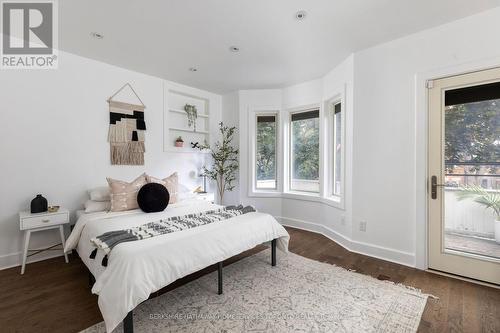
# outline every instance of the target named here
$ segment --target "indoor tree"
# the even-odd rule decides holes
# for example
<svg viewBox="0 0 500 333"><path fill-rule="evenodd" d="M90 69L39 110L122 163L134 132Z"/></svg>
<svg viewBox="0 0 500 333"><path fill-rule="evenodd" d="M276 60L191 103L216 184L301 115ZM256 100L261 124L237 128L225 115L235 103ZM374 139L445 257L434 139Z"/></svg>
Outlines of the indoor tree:
<svg viewBox="0 0 500 333"><path fill-rule="evenodd" d="M225 126L222 121L219 124L219 129L221 136L221 141L216 141L212 147L207 142L198 149L203 150L208 150L211 155L213 163L212 167L210 168L203 167L204 174L209 178L216 181L220 201L222 204L225 191L232 191L235 187L234 183L236 179L236 175L238 168L238 149L233 146L232 143L236 129L236 127Z"/></svg>

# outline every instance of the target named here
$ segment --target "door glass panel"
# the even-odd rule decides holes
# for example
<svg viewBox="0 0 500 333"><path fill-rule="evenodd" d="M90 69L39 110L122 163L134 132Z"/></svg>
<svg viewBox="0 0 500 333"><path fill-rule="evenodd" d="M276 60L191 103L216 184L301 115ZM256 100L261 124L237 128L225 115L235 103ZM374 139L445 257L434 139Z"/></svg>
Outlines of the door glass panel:
<svg viewBox="0 0 500 333"><path fill-rule="evenodd" d="M446 91L445 96L445 127L444 142L445 148L444 221L444 243L445 251L453 251L454 253L471 254L500 259L500 222L496 222L500 217L500 134L500 83L489 84Z"/></svg>

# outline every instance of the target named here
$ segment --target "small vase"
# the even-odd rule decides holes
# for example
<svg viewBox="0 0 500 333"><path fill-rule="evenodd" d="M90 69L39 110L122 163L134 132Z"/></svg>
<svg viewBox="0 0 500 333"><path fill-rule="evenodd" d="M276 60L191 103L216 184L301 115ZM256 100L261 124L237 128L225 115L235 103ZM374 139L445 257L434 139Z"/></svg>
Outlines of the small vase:
<svg viewBox="0 0 500 333"><path fill-rule="evenodd" d="M48 209L48 203L46 198L45 198L40 194L38 194L31 202L31 213L39 213L46 212Z"/></svg>

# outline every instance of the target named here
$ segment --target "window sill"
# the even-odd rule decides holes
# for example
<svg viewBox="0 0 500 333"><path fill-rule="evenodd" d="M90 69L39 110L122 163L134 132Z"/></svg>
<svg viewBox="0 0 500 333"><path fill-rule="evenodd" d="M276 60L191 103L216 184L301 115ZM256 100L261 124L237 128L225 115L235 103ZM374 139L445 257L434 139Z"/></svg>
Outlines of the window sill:
<svg viewBox="0 0 500 333"><path fill-rule="evenodd" d="M281 194L282 198L300 200L310 201L317 202L321 202L321 199L319 193L311 193L295 191L288 191L290 192L285 192Z"/></svg>
<svg viewBox="0 0 500 333"><path fill-rule="evenodd" d="M248 197L255 197L260 198L258 197L265 198L277 198L282 197L282 192L276 191L271 191L273 190L267 191L261 191L257 190L259 191L252 191L248 193Z"/></svg>
<svg viewBox="0 0 500 333"><path fill-rule="evenodd" d="M279 198L296 200L305 201L317 202L322 203L327 205L341 210L345 210L344 203L341 197L334 196L326 197L322 197L317 193L312 193L296 191L281 192L275 191L254 191L248 193L248 197L257 198Z"/></svg>
<svg viewBox="0 0 500 333"><path fill-rule="evenodd" d="M325 197L321 198L323 203L335 208L342 209L340 210L345 210L344 203L344 202L342 199L342 197L336 196L328 196L330 197Z"/></svg>

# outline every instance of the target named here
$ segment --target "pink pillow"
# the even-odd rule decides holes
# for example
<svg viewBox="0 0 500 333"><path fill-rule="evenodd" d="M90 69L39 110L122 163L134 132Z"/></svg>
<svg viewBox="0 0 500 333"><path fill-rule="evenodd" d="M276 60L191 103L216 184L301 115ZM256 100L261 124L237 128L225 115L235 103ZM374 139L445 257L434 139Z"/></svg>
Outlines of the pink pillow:
<svg viewBox="0 0 500 333"><path fill-rule="evenodd" d="M146 174L144 173L130 183L124 181L107 178L110 189L111 207L110 211L115 212L131 210L139 208L137 201L137 194L141 187L147 184Z"/></svg>
<svg viewBox="0 0 500 333"><path fill-rule="evenodd" d="M163 179L156 178L148 175L146 177L148 183L157 183L162 185L166 187L170 195L170 198L169 203L176 203L178 200L178 175L176 171L175 173L174 173L168 177Z"/></svg>

